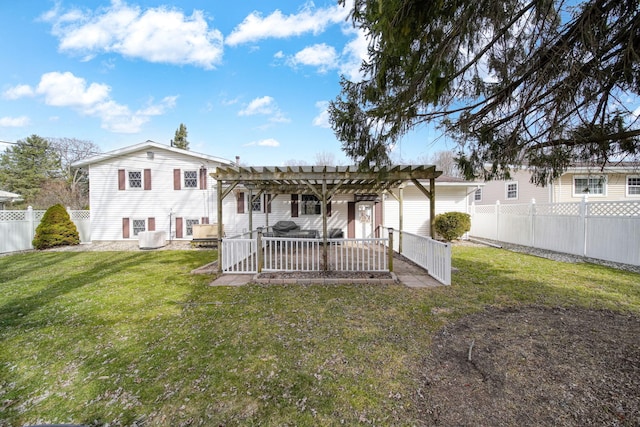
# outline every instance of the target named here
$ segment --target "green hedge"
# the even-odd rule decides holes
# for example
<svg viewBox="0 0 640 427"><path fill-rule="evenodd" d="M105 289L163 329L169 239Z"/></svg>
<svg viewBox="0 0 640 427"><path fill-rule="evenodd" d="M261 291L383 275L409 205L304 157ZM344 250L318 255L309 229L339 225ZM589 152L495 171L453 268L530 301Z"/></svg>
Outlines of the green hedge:
<svg viewBox="0 0 640 427"><path fill-rule="evenodd" d="M62 205L58 204L49 208L45 213L40 223L36 229L35 237L32 243L36 249L45 249L59 246L76 245L80 243L79 234L76 226L71 220L69 215L66 210Z"/></svg>
<svg viewBox="0 0 640 427"><path fill-rule="evenodd" d="M435 231L447 241L449 241L457 239L470 230L471 222L471 218L469 214L461 212L449 212L440 214L435 217Z"/></svg>

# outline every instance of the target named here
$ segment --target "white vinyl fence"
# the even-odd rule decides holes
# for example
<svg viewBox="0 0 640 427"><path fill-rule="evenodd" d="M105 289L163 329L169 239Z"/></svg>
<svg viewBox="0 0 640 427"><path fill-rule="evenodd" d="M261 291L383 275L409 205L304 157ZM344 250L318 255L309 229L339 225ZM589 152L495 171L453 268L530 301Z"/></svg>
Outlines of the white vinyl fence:
<svg viewBox="0 0 640 427"><path fill-rule="evenodd" d="M45 213L45 210L34 210L29 208L26 210L0 210L0 253L7 253L33 249L32 241L35 235L35 231ZM81 243L87 243L91 241L90 225L90 212L87 210L68 210L72 221L74 222L78 230Z"/></svg>
<svg viewBox="0 0 640 427"><path fill-rule="evenodd" d="M640 266L640 201L623 201L607 202L585 201L570 203L536 204L534 200L529 204L507 205L473 205L471 211L471 227L470 236L592 258Z"/></svg>

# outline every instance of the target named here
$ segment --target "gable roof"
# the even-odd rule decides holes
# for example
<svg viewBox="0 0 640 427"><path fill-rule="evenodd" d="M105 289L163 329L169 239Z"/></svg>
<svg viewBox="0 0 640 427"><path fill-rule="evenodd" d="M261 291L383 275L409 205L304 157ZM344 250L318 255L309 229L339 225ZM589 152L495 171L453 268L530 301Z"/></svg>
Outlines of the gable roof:
<svg viewBox="0 0 640 427"><path fill-rule="evenodd" d="M216 162L225 165L234 165L235 163L230 160L182 149L162 144L149 140L145 142L104 153L99 154L73 163L72 167L82 167L97 163L102 162L118 157L139 151L151 149L158 149L176 153L192 157L198 159Z"/></svg>

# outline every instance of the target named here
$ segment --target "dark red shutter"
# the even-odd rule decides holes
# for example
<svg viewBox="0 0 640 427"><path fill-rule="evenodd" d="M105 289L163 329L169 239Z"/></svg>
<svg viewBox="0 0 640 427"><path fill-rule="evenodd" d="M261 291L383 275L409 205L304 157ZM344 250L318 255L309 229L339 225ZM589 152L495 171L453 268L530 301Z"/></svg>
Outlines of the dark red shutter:
<svg viewBox="0 0 640 427"><path fill-rule="evenodd" d="M150 190L152 189L151 176L151 169L144 169L144 190Z"/></svg>
<svg viewBox="0 0 640 427"><path fill-rule="evenodd" d="M181 217L176 217L175 221L176 223L176 238L182 238L183 236L183 218Z"/></svg>
<svg viewBox="0 0 640 427"><path fill-rule="evenodd" d="M327 217L330 217L332 213L332 205L331 201L328 201L326 205L326 213Z"/></svg>
<svg viewBox="0 0 640 427"><path fill-rule="evenodd" d="M120 190L124 190L126 189L126 185L125 170L123 169L119 169L118 172L118 189Z"/></svg>
<svg viewBox="0 0 640 427"><path fill-rule="evenodd" d="M291 217L298 217L298 195L296 194L292 194L291 197Z"/></svg>
<svg viewBox="0 0 640 427"><path fill-rule="evenodd" d="M201 224L209 224L209 218L207 217L202 217L201 220Z"/></svg>
<svg viewBox="0 0 640 427"><path fill-rule="evenodd" d="M347 228L347 238L355 238L356 206L355 202L348 202L348 206L347 219L348 223Z"/></svg>
<svg viewBox="0 0 640 427"><path fill-rule="evenodd" d="M237 196L237 213L242 214L245 212L244 193L245 192L239 192Z"/></svg>
<svg viewBox="0 0 640 427"><path fill-rule="evenodd" d="M148 231L155 231L155 218L153 217L149 217L148 220Z"/></svg>
<svg viewBox="0 0 640 427"><path fill-rule="evenodd" d="M181 173L180 169L174 169L173 173L174 175L174 180L173 178L174 186L174 190L180 190L181 188Z"/></svg>
<svg viewBox="0 0 640 427"><path fill-rule="evenodd" d="M206 184L207 180L207 169L205 168L201 168L200 171L200 188L201 190L205 190L207 188Z"/></svg>
<svg viewBox="0 0 640 427"><path fill-rule="evenodd" d="M129 218L123 218L122 221L122 237L126 239L130 237L130 233Z"/></svg>
<svg viewBox="0 0 640 427"><path fill-rule="evenodd" d="M272 195L270 194L266 194L265 196L266 212L268 213L272 213L271 207Z"/></svg>

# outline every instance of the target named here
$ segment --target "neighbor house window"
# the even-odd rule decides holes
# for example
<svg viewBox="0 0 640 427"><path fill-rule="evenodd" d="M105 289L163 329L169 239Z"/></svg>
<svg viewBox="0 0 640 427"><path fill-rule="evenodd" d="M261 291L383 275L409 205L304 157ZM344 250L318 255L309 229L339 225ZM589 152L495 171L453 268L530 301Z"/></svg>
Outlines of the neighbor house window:
<svg viewBox="0 0 640 427"><path fill-rule="evenodd" d="M474 201L482 201L482 188L477 188L474 194Z"/></svg>
<svg viewBox="0 0 640 427"><path fill-rule="evenodd" d="M640 196L640 176L628 176L627 179L627 196Z"/></svg>
<svg viewBox="0 0 640 427"><path fill-rule="evenodd" d="M188 236L192 236L193 234L193 225L195 225L199 224L199 220L197 219L186 219L185 223L186 227L186 235Z"/></svg>
<svg viewBox="0 0 640 427"><path fill-rule="evenodd" d="M133 231L133 235L136 236L141 232L145 232L146 230L146 220L144 219L133 219L132 224Z"/></svg>
<svg viewBox="0 0 640 427"><path fill-rule="evenodd" d="M321 215L321 207L319 199L314 195L302 195L301 208L301 215Z"/></svg>
<svg viewBox="0 0 640 427"><path fill-rule="evenodd" d="M606 181L604 176L593 177L585 176L575 176L574 179L574 196L593 195L605 195L605 183Z"/></svg>
<svg viewBox="0 0 640 427"><path fill-rule="evenodd" d="M518 183L516 182L506 183L506 198L507 200L511 200L518 199Z"/></svg>
<svg viewBox="0 0 640 427"><path fill-rule="evenodd" d="M184 173L184 188L197 188L198 186L198 171L194 170L185 170Z"/></svg>
<svg viewBox="0 0 640 427"><path fill-rule="evenodd" d="M142 171L128 171L128 187L132 189L138 188L141 189L142 187Z"/></svg>

